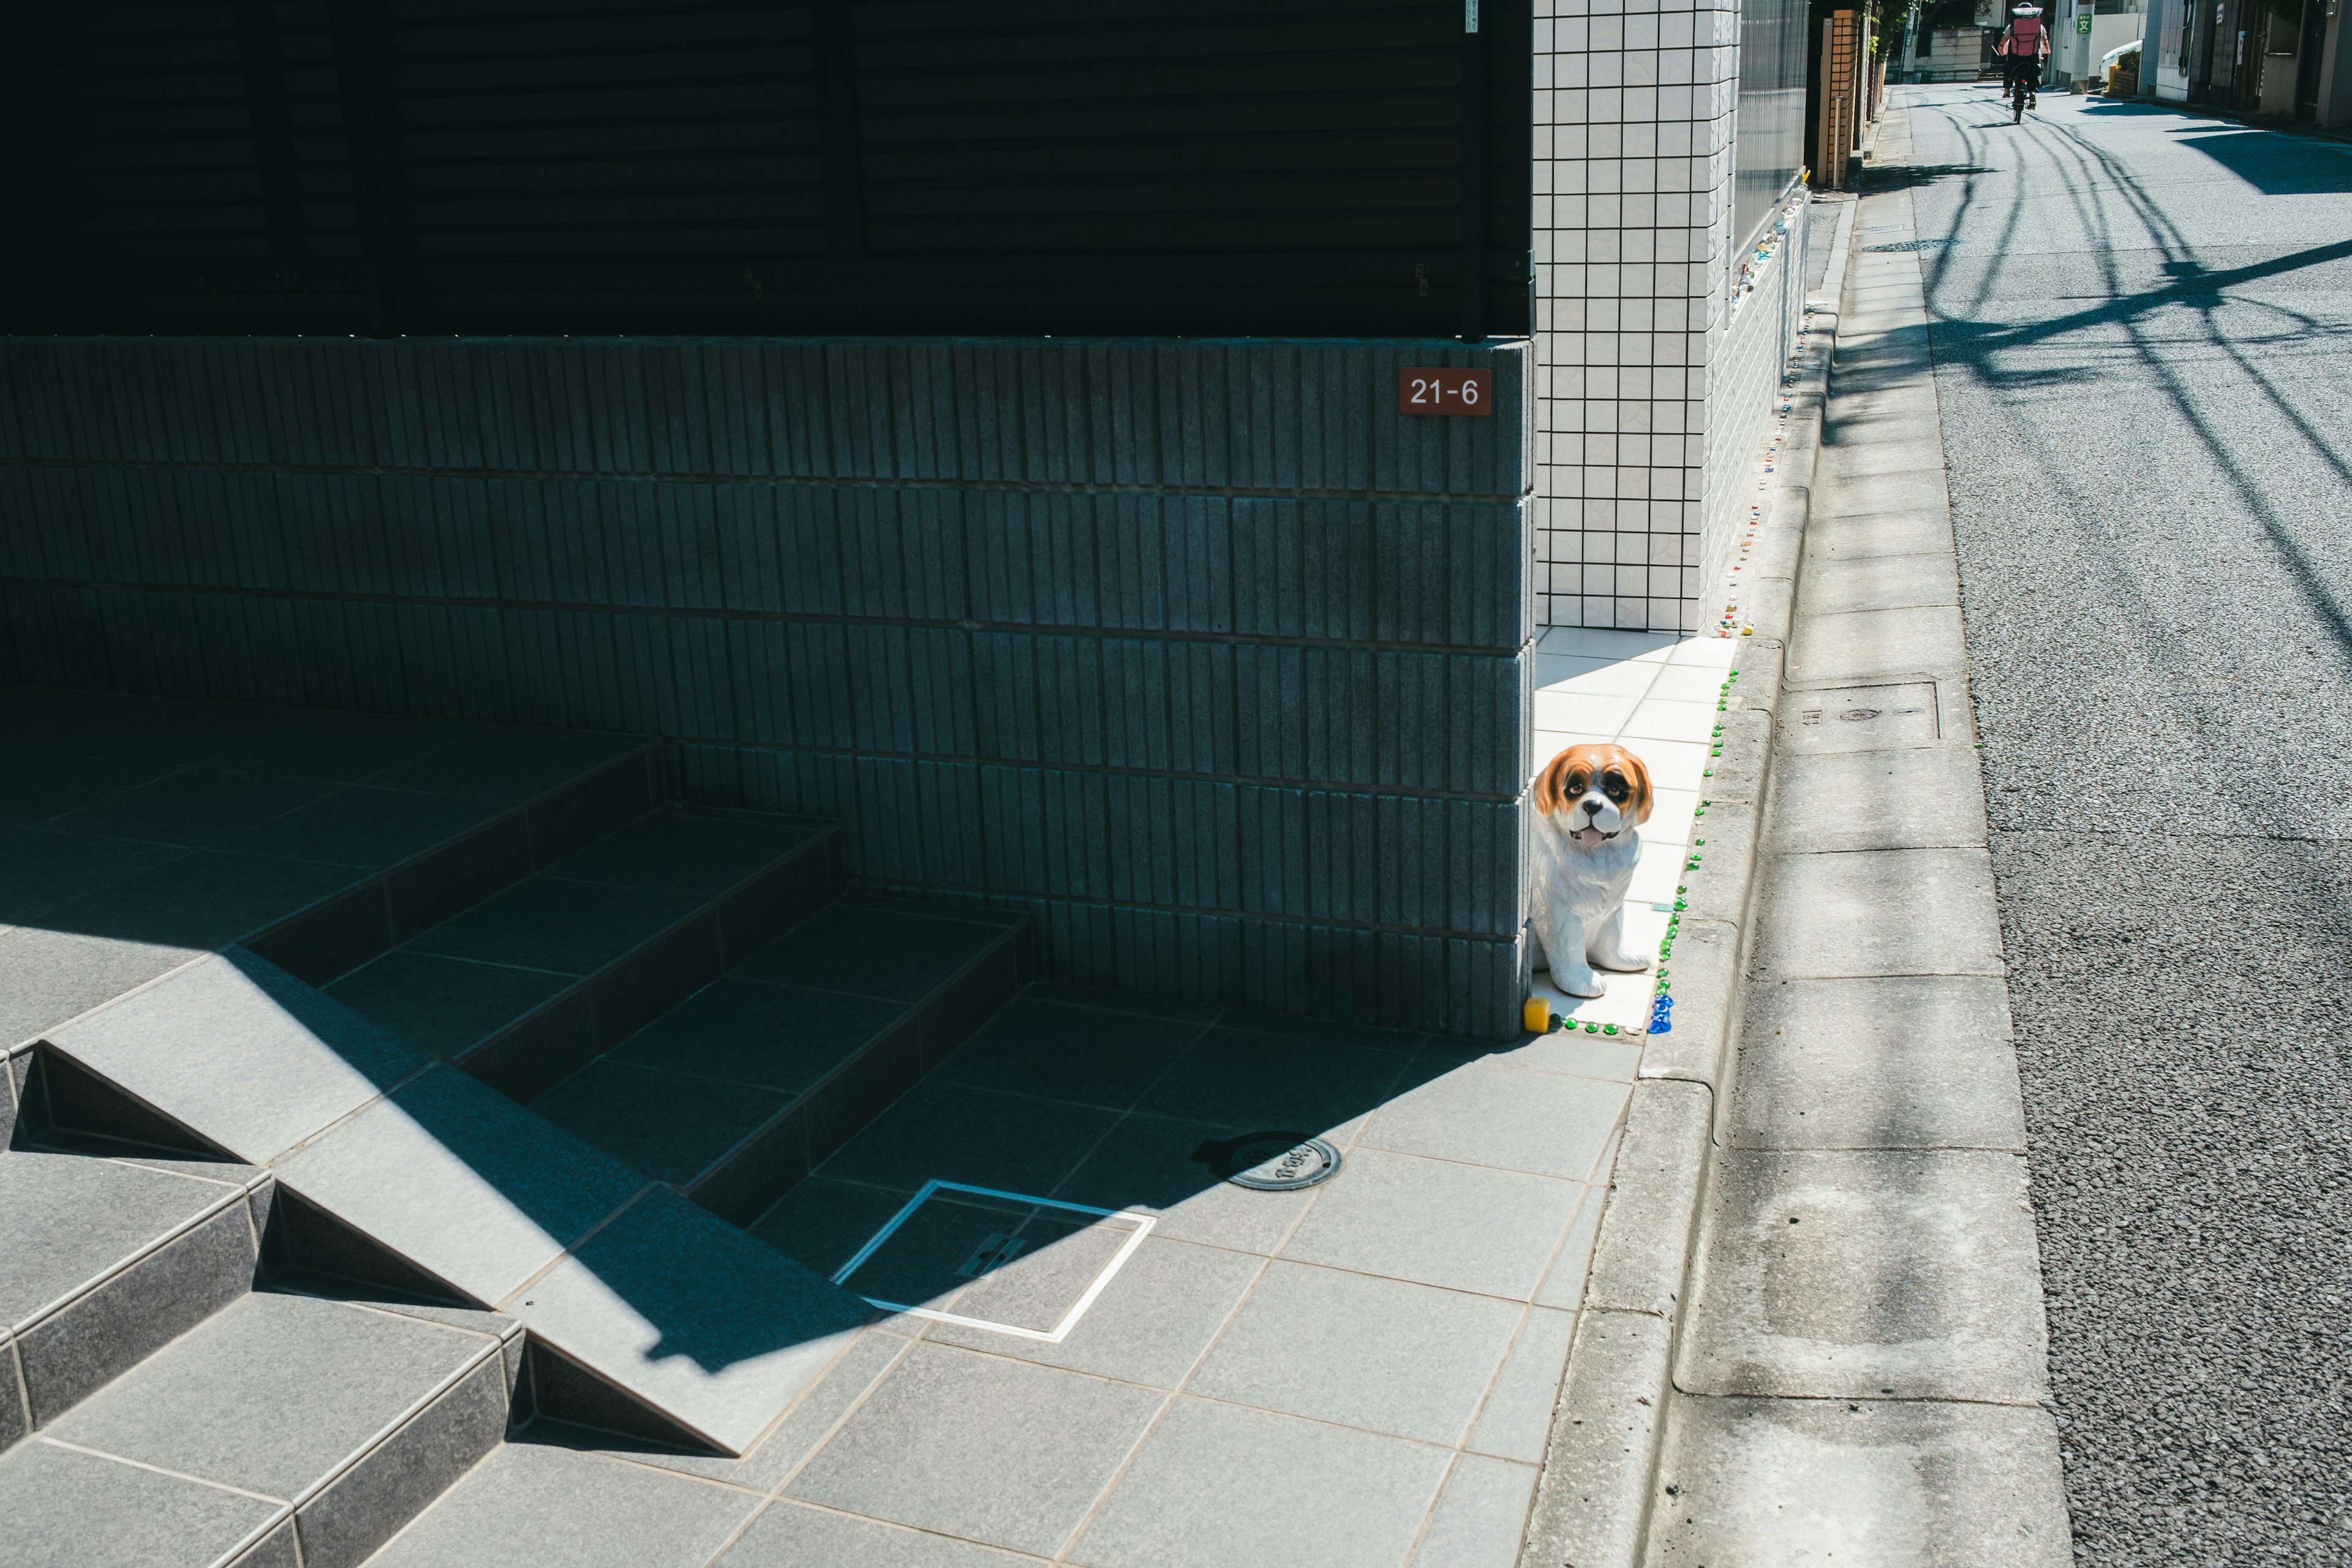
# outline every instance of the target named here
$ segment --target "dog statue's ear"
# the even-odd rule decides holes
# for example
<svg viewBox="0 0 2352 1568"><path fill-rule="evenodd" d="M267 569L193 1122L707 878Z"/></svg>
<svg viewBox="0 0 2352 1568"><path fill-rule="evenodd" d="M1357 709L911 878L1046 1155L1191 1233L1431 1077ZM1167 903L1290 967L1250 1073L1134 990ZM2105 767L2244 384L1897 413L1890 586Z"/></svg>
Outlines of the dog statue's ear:
<svg viewBox="0 0 2352 1568"><path fill-rule="evenodd" d="M1539 815L1549 816L1564 805L1565 782L1570 770L1570 751L1564 750L1558 754L1538 773L1534 783L1534 802Z"/></svg>
<svg viewBox="0 0 2352 1568"><path fill-rule="evenodd" d="M1624 751L1622 754L1622 765L1632 787L1632 805L1633 808L1633 821L1637 826L1647 821L1654 803L1653 788L1645 763L1636 754Z"/></svg>

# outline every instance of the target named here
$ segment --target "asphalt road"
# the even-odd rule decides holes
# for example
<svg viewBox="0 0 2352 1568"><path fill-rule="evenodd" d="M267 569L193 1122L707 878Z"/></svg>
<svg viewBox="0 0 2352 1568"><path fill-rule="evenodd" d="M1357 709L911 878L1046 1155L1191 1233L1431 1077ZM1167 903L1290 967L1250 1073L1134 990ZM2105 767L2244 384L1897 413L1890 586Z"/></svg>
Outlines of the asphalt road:
<svg viewBox="0 0 2352 1568"><path fill-rule="evenodd" d="M2029 1149L2077 1561L2096 1564L2352 1563L2352 147L2255 131L2177 110L2044 96L2041 112L2012 127L1990 87L1902 88L1914 140L1914 182L2029 1131Z"/></svg>

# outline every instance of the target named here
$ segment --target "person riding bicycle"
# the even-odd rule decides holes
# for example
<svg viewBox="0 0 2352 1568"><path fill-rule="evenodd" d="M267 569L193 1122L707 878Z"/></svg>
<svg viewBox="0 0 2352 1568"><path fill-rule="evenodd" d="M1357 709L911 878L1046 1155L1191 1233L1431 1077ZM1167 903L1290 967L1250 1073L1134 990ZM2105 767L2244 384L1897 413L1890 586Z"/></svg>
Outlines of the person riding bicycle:
<svg viewBox="0 0 2352 1568"><path fill-rule="evenodd" d="M2000 36L1994 51L2004 59L2004 91L2012 93L2021 80L2027 91L2026 107L2032 107L2038 100L2038 80L2050 48L2050 35L2040 7L2025 0L2012 7L2011 19Z"/></svg>

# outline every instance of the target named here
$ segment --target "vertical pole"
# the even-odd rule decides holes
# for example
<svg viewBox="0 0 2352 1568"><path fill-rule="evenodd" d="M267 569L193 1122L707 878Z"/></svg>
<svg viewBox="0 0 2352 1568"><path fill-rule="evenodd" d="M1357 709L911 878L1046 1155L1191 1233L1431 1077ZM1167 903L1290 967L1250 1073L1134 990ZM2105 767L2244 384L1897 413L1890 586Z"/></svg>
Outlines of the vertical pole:
<svg viewBox="0 0 2352 1568"><path fill-rule="evenodd" d="M1834 11L1831 18L1830 77L1827 100L1835 106L1831 112L1832 133L1828 171L1832 177L1832 188L1844 187L1849 159L1854 140L1856 32L1855 13L1851 10Z"/></svg>
<svg viewBox="0 0 2352 1568"><path fill-rule="evenodd" d="M1834 23L1826 17L1821 24L1820 59L1820 93L1814 159L1815 190L1834 190L1840 183L1832 161L1832 152L1837 144L1834 130L1837 87L1834 70Z"/></svg>
<svg viewBox="0 0 2352 1568"><path fill-rule="evenodd" d="M1539 305L1539 284L1536 251L1532 247L1527 252L1526 317L1525 334L1532 349L1538 342ZM1532 409L1534 400L1530 398L1529 405Z"/></svg>
<svg viewBox="0 0 2352 1568"><path fill-rule="evenodd" d="M369 0L334 0L330 21L370 332L375 336L392 336L398 331L398 293L373 91L373 29L362 9Z"/></svg>
<svg viewBox="0 0 2352 1568"><path fill-rule="evenodd" d="M1872 36L1869 12L1858 13L1854 58L1854 107L1849 153L1860 152L1868 111L1868 63Z"/></svg>
<svg viewBox="0 0 2352 1568"><path fill-rule="evenodd" d="M1852 151L1857 154L1862 150L1872 109L1871 88L1872 76L1871 63L1875 39L1873 13L1858 12L1854 68L1855 107Z"/></svg>
<svg viewBox="0 0 2352 1568"><path fill-rule="evenodd" d="M1486 176L1486 53L1479 18L1479 0L1465 0L1461 72L1462 163L1462 338L1474 343L1486 339L1484 291Z"/></svg>

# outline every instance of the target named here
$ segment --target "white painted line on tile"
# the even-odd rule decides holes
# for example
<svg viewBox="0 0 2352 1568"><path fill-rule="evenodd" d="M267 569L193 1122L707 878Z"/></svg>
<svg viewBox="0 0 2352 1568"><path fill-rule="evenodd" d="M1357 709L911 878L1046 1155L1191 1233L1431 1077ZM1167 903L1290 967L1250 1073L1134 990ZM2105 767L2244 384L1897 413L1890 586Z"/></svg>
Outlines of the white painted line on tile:
<svg viewBox="0 0 2352 1568"><path fill-rule="evenodd" d="M1133 1231L1052 1331L1043 1331L868 1297L860 1297L877 1309L1055 1345L1063 1342L1155 1226L1156 1216L1128 1210L1114 1210L1030 1194L935 1179L929 1181L859 1251L831 1277L834 1284L844 1285L931 1195L943 1190L1066 1210L1129 1223Z"/></svg>

